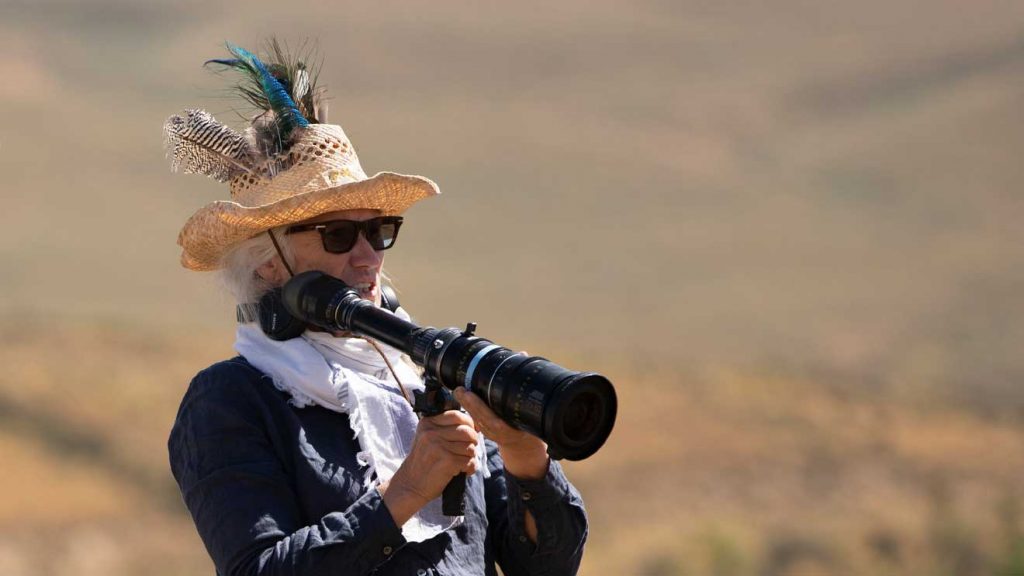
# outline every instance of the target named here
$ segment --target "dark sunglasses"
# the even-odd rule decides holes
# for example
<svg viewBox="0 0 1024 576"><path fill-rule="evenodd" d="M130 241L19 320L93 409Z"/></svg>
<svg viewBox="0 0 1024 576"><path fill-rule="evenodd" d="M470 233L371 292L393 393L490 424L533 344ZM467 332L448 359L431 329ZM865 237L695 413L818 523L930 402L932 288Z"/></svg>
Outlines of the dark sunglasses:
<svg viewBox="0 0 1024 576"><path fill-rule="evenodd" d="M383 216L360 221L352 220L335 220L312 224L292 226L287 229L285 233L290 234L313 230L316 230L320 233L324 250L329 253L340 254L349 252L355 245L361 231L373 249L379 251L391 248L395 243L403 218L399 216Z"/></svg>

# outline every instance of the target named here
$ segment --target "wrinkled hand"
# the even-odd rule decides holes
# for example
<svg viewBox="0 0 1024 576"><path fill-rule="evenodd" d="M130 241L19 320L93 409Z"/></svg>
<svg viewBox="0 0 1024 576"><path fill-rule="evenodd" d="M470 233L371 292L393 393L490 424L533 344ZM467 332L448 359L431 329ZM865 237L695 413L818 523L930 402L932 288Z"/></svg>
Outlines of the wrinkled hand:
<svg viewBox="0 0 1024 576"><path fill-rule="evenodd" d="M476 472L478 464L476 453L478 438L473 419L468 414L457 411L446 411L440 415L420 420L411 451L390 481L379 487L385 503L399 527L427 503L441 495L444 488L452 478L461 472L471 475Z"/></svg>
<svg viewBox="0 0 1024 576"><path fill-rule="evenodd" d="M498 445L507 472L521 479L540 479L546 474L549 462L546 443L532 434L514 428L494 413L480 397L462 387L457 387L454 392L457 399L471 416L476 428Z"/></svg>

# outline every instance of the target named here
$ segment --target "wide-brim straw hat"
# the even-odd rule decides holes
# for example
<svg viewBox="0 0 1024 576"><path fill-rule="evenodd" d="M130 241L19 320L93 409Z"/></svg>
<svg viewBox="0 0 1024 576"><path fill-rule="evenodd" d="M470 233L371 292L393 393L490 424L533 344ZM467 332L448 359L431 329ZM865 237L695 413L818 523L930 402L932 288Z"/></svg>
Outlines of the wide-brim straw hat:
<svg viewBox="0 0 1024 576"><path fill-rule="evenodd" d="M280 161L283 168L272 177L251 173L240 174L230 180L231 200L215 201L203 207L190 217L179 234L178 243L182 248L181 264L191 270L208 271L220 268L225 254L240 243L272 228L303 221L333 211L353 209L373 209L384 215L399 215L417 201L440 193L438 185L424 177L382 171L368 178L361 166L351 143L340 126L325 124L309 124Z"/></svg>

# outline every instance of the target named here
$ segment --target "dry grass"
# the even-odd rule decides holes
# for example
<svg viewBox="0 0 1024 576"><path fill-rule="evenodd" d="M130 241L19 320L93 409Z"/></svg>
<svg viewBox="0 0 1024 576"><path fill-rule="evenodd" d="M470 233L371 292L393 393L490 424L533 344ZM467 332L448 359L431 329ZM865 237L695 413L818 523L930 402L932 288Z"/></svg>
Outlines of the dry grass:
<svg viewBox="0 0 1024 576"><path fill-rule="evenodd" d="M993 422L955 406L923 407L885 399L853 399L829 383L776 375L761 375L716 368L690 374L669 367L630 378L628 368L610 371L622 397L616 431L605 448L590 460L565 465L587 500L593 528L583 574L711 575L796 574L822 569L831 574L918 574L954 562L971 562L992 571L1006 554L1003 542L1022 527L1015 518L1006 525L1005 514L1022 501L1018 475L1024 468L1024 428L1017 422ZM12 368L0 381L5 413L0 433L7 472L0 481L0 492L10 495L0 506L0 562L22 567L4 574L49 574L37 566L95 565L98 574L128 574L136 566L166 566L166 574L207 567L207 560L169 480L164 443L177 402L192 372L229 352L223 338L158 334L138 327L73 325L59 330L24 334L0 354L0 360ZM55 530L71 530L75 538L54 552L47 541ZM76 366L75 387L67 386L66 366Z"/></svg>
<svg viewBox="0 0 1024 576"><path fill-rule="evenodd" d="M942 551L935 548L936 531L969 527L969 543L979 547L978 557L998 556L1003 550L994 544L1008 533L999 523L1000 511L1021 498L1018 476L1024 468L1024 429L1017 423L994 423L955 407L923 409L881 398L871 402L848 400L824 383L716 371L687 383L659 380L635 383L629 390L652 401L627 403L609 447L592 460L573 466L574 477L586 495L595 521L593 542L584 574L637 574L644 566L659 574L716 574L793 573L801 562L817 566L818 573L873 573L912 574L935 569Z"/></svg>

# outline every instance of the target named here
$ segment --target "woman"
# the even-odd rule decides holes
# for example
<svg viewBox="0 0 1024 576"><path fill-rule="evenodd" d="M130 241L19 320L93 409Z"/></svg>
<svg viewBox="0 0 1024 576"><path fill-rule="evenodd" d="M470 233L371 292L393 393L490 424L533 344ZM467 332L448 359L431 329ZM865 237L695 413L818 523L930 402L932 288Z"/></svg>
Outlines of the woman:
<svg viewBox="0 0 1024 576"><path fill-rule="evenodd" d="M250 80L245 96L262 109L245 135L238 134L201 110L168 119L165 129L174 169L202 173L230 182L232 201L213 202L192 215L179 236L183 266L195 270L220 270L240 304L236 350L241 354L198 373L183 400L169 440L171 469L219 574L496 574L496 564L507 574L574 574L578 568L588 528L582 502L541 440L508 426L471 392L455 391L466 412L452 411L418 421L407 399L423 384L414 366L394 348L349 335L308 331L280 341L269 338L257 322L259 298L301 271L318 270L345 281L367 299L381 306L383 251L394 246L405 208L440 191L426 178L384 172L368 179L341 127L327 124L320 92L302 64L288 61L274 44L275 61L265 62L229 43L232 59L212 61L242 71ZM450 478L466 473L466 515L452 519L440 513L439 496Z"/></svg>

